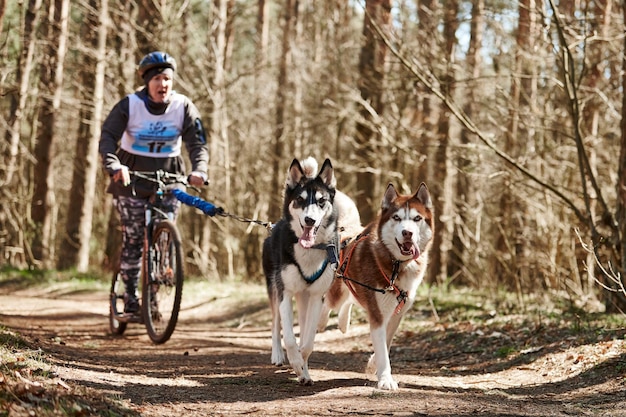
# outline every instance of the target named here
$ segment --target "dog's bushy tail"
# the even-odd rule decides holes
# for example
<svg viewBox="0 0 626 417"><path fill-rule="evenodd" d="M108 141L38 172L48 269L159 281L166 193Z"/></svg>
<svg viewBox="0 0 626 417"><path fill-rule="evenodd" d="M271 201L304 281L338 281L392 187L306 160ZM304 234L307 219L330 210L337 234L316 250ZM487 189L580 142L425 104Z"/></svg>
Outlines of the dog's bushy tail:
<svg viewBox="0 0 626 417"><path fill-rule="evenodd" d="M302 168L304 172L304 175L308 178L314 178L317 174L318 168L318 164L315 158L310 156L308 158L304 159L301 163Z"/></svg>

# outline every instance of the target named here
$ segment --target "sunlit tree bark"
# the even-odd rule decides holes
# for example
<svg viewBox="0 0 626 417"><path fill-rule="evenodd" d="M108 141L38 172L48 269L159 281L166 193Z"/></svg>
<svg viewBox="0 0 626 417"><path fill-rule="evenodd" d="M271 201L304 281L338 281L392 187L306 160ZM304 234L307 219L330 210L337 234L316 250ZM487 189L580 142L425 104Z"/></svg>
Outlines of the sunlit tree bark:
<svg viewBox="0 0 626 417"><path fill-rule="evenodd" d="M585 79L585 88L592 92L598 91L606 88L604 72L607 68L607 63L604 59L607 53L607 43L602 41L610 36L610 31L612 8L612 1L598 0L593 3L591 11L593 17L590 22L591 32L598 35L598 40L589 39L586 56L589 66L588 75ZM590 168L594 177L598 175L599 152L602 148L602 142L606 139L600 138L600 127L603 115L604 101L599 94L595 94L585 103L580 127L586 135L584 139L589 156ZM586 274L587 280L580 283L582 290L586 292L588 297L593 298L593 292L595 288L596 268L589 267ZM596 218L598 209L595 194L591 191L592 195L589 206L591 218ZM595 265L592 253L587 253L586 265ZM571 20L575 19L574 11L569 9ZM594 190L590 186L588 190Z"/></svg>
<svg viewBox="0 0 626 417"><path fill-rule="evenodd" d="M32 255L30 249L30 241L25 238L27 226L28 201L22 197L27 193L26 175L15 176L20 163L20 155L26 147L21 137L28 100L31 96L31 75L35 67L35 56L38 26L41 19L41 0L31 0L23 3L25 8L23 21L20 28L20 47L19 60L15 74L17 88L9 94L9 113L6 119L7 127L1 148L3 160L0 169L0 190L4 203L1 210L0 223L1 237L0 242L1 252L17 265L23 265L27 262L32 264Z"/></svg>
<svg viewBox="0 0 626 417"><path fill-rule="evenodd" d="M97 173L100 166L98 147L103 110L107 28L109 24L108 17L108 0L90 0L82 36L88 46L93 47L93 53L84 55L84 64L81 76L83 88L81 91L84 95L82 100L86 105L80 109L80 123L73 168L71 196L68 208L65 231L60 250L59 268L75 267L79 272L86 272L89 266L90 244L95 197Z"/></svg>
<svg viewBox="0 0 626 417"><path fill-rule="evenodd" d="M359 110L360 119L357 123L355 140L357 147L355 151L360 170L356 173L358 193L356 198L360 211L362 222L367 223L373 219L378 209L380 197L380 185L378 180L379 176L373 170L379 157L376 144L380 138L379 128L380 118L384 110L384 96L385 62L388 47L382 42L377 34L377 27L385 31L390 22L391 0L366 0L363 28L363 36L364 42L361 48L359 60L359 88L362 101Z"/></svg>
<svg viewBox="0 0 626 417"><path fill-rule="evenodd" d="M460 150L457 154L457 162L458 172L456 177L454 205L454 211L458 214L454 218L454 225L452 237L452 247L448 267L448 275L455 281L460 283L469 284L467 280L469 277L464 274L465 254L468 238L472 232L468 232L469 213L473 193L472 189L474 185L469 179L469 170L471 163L470 150L468 145L472 142L471 133L464 129L460 133ZM480 77L482 62L481 52L484 27L484 0L472 0L472 6L469 47L467 53L467 71L470 79L475 81L465 89L464 113L471 119L478 112L477 104L478 96L476 91L479 87L478 81Z"/></svg>
<svg viewBox="0 0 626 417"><path fill-rule="evenodd" d="M228 116L225 104L226 96L225 84L226 80L226 65L228 49L228 38L227 34L228 24L228 0L217 0L215 3L214 30L209 41L212 46L211 61L213 65L212 92L212 113L210 117L210 146L213 171L212 175L214 184L222 190L223 205L231 206L231 180L230 176L231 166L228 132ZM219 277L232 279L234 275L234 255L232 241L224 239L219 248L219 259L224 260L217 265L220 271ZM205 222L204 235L210 237L209 222ZM203 252L209 253L209 245L203 248ZM202 267L207 268L208 264Z"/></svg>
<svg viewBox="0 0 626 417"><path fill-rule="evenodd" d="M41 12L42 0L29 0L25 14L23 30L23 40L17 74L17 80L19 87L17 96L12 96L11 110L8 121L7 137L6 137L8 145L5 151L5 159L3 176L0 180L0 184L5 185L11 183L13 176L15 172L20 142L21 124L24 111L26 107L26 102L29 96L28 92L30 84L30 75L34 68L34 59L36 44L38 24L41 18Z"/></svg>
<svg viewBox="0 0 626 417"><path fill-rule="evenodd" d="M618 225L618 241L616 245L618 249L621 274L617 274L617 279L621 280L622 286L626 286L626 251L626 94L622 94L621 124L620 125L621 131L618 175L616 188L617 200L617 208L616 221ZM610 306L609 310L617 310L626 311L626 294L619 291L613 291L605 295L608 297L607 305ZM621 83L622 89L626 89L626 59L622 59L622 64ZM623 19L626 21L626 5L622 6ZM626 54L626 38L624 38L623 53Z"/></svg>
<svg viewBox="0 0 626 417"><path fill-rule="evenodd" d="M437 111L433 96L418 83L416 86L416 102L415 106L416 110L413 117L412 124L421 133L418 139L417 148L420 157L415 165L414 169L416 173L415 178L421 181L429 181L432 176L432 165L430 155L433 142L436 122L438 118ZM438 30L437 31L438 22L436 17L438 13L438 5L436 0L424 0L419 2L420 6L417 12L417 16L420 30L418 32L420 37L419 42L424 47L420 49L419 54L424 63L434 63L437 50Z"/></svg>
<svg viewBox="0 0 626 417"><path fill-rule="evenodd" d="M451 231L449 226L450 222L443 219L449 219L451 197L446 183L450 182L448 169L449 147L451 139L451 122L452 116L442 104L435 142L436 148L434 155L434 170L432 179L429 181L434 209L437 214L435 221L435 228L437 232L433 238L433 248L429 260L431 276L438 282L444 283L448 277L448 261L450 250ZM455 71L454 66L455 60L454 51L457 46L456 31L458 27L456 16L458 12L458 4L457 0L447 1L444 11L443 34L443 42L444 66L442 70L442 74L439 78L442 94L451 98L454 94Z"/></svg>
<svg viewBox="0 0 626 417"><path fill-rule="evenodd" d="M4 21L6 10L6 0L0 0L0 32L1 34L4 25Z"/></svg>
<svg viewBox="0 0 626 417"><path fill-rule="evenodd" d="M532 133L532 124L529 119L531 113L529 108L535 97L534 91L536 80L534 65L531 60L533 55L534 40L538 38L538 32L536 6L535 0L520 0L518 7L519 19L516 40L509 115L510 121L505 137L504 151L508 154L514 156L525 155L526 149L534 140ZM513 173L507 175L503 185L500 201L500 211L499 216L501 220L496 226L498 230L494 231L498 237L496 243L494 261L494 276L503 283L521 291L520 283L527 272L526 248L522 238L523 234L525 204L516 194L514 185L515 179Z"/></svg>
<svg viewBox="0 0 626 417"><path fill-rule="evenodd" d="M272 169L271 190L276 193L281 193L283 188L285 175L282 168L286 158L290 160L294 158L288 158L289 151L286 145L284 136L288 130L286 124L287 123L288 99L291 91L289 75L293 60L292 53L292 40L295 35L295 30L297 15L297 8L298 2L294 0L286 0L283 10L282 27L283 31L281 39L281 50L278 67L278 87L276 93L276 116L273 135L273 141L271 146L273 150L271 163ZM282 207L280 199L271 199L268 212L271 219L280 219L282 212Z"/></svg>
<svg viewBox="0 0 626 417"><path fill-rule="evenodd" d="M55 199L54 180L52 169L56 131L55 120L61 105L61 99L64 63L67 45L69 6L69 0L53 0L47 5L48 9L47 23L43 38L48 40L48 49L41 64L39 108L37 119L39 126L36 137L34 153L36 160L33 177L34 181L33 198L31 205L31 218L33 222L34 230L32 249L35 259L41 262L41 266L48 267L54 258L54 241L53 237L56 227L55 223L56 219L55 212L57 208Z"/></svg>

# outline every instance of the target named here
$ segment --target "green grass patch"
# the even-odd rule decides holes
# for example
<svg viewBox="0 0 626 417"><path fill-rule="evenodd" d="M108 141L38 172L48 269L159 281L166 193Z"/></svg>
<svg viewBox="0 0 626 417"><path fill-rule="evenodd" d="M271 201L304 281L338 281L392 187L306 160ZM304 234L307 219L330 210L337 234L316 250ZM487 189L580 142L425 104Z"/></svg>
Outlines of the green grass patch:
<svg viewBox="0 0 626 417"><path fill-rule="evenodd" d="M105 288L109 283L110 275L100 271L83 273L72 271L38 270L18 269L4 268L0 270L0 292L9 292L31 288L58 286L64 286L87 290Z"/></svg>

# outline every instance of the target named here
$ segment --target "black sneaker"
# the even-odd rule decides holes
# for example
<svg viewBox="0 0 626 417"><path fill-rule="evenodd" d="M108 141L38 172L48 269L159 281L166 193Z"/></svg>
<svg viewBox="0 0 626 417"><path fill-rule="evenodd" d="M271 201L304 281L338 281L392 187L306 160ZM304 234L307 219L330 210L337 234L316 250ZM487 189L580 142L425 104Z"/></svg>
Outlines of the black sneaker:
<svg viewBox="0 0 626 417"><path fill-rule="evenodd" d="M125 303L124 311L125 313L134 314L138 313L140 308L138 300L136 296L126 293L124 297Z"/></svg>

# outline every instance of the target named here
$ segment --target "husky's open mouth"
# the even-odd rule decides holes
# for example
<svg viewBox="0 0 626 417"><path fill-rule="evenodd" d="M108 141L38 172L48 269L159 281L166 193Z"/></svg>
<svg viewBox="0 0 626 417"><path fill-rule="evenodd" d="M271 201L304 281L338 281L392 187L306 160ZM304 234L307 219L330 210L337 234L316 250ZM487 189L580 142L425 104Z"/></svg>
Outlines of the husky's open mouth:
<svg viewBox="0 0 626 417"><path fill-rule="evenodd" d="M411 256L413 260L414 259L417 259L420 255L420 250L418 246L412 241L406 241L402 243L397 240L396 241L396 242L400 250L401 254L407 256Z"/></svg>
<svg viewBox="0 0 626 417"><path fill-rule="evenodd" d="M310 226L303 226L303 232L299 239L299 242L302 247L307 249L312 247L315 243L316 235L318 227Z"/></svg>

